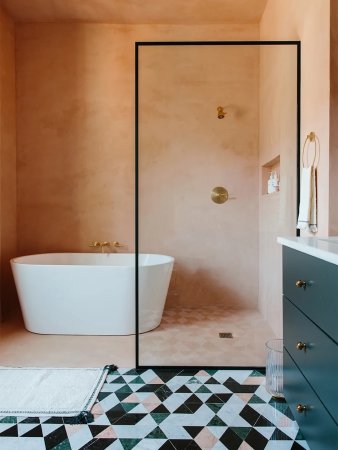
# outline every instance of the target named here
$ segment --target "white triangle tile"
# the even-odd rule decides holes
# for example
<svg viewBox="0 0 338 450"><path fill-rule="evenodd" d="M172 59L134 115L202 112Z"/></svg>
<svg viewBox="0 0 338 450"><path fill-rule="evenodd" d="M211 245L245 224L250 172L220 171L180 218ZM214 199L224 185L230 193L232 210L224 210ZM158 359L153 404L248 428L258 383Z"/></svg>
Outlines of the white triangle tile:
<svg viewBox="0 0 338 450"><path fill-rule="evenodd" d="M112 425L112 427L116 434L120 439L142 439L146 437L156 426L155 420L151 425L149 424L145 426L140 427L139 423L136 425Z"/></svg>
<svg viewBox="0 0 338 450"><path fill-rule="evenodd" d="M255 427L256 430L262 435L268 439L270 439L275 430L275 427L269 426L271 427Z"/></svg>
<svg viewBox="0 0 338 450"><path fill-rule="evenodd" d="M292 441L283 441L279 440L277 441L269 441L266 446L265 449L266 450L291 450L293 443Z"/></svg>
<svg viewBox="0 0 338 450"><path fill-rule="evenodd" d="M140 404L137 405L137 406L132 409L133 410L128 411L129 414L130 412L134 414L135 413L139 413L143 414L144 413L148 414L149 411L146 409L144 405Z"/></svg>
<svg viewBox="0 0 338 450"><path fill-rule="evenodd" d="M221 442L217 442L212 448L212 450L225 450L226 448Z"/></svg>
<svg viewBox="0 0 338 450"><path fill-rule="evenodd" d="M169 397L161 403L171 412L173 412L187 400L192 394L184 393L180 394L174 394Z"/></svg>
<svg viewBox="0 0 338 450"><path fill-rule="evenodd" d="M36 423L19 423L18 426L18 435L21 436L34 428L35 428L40 425ZM60 427L60 424L59 425Z"/></svg>
<svg viewBox="0 0 338 450"><path fill-rule="evenodd" d="M243 383L248 376L252 373L252 370L218 370L213 376L213 378L217 380L218 382L223 383L229 378L231 377L232 378L239 383Z"/></svg>
<svg viewBox="0 0 338 450"><path fill-rule="evenodd" d="M124 450L124 448L119 440L114 441L111 445L110 445L105 449L107 450Z"/></svg>
<svg viewBox="0 0 338 450"><path fill-rule="evenodd" d="M295 426L285 427L279 427L280 430L292 439L294 440L296 437L298 433L298 426L297 426L293 425Z"/></svg>
<svg viewBox="0 0 338 450"><path fill-rule="evenodd" d="M207 428L210 430L213 435L219 439L225 432L226 431L228 427L226 426L208 426Z"/></svg>
<svg viewBox="0 0 338 450"><path fill-rule="evenodd" d="M184 426L173 426L165 421L159 425L160 428L168 439L187 439L191 440L191 437L183 427Z"/></svg>
<svg viewBox="0 0 338 450"><path fill-rule="evenodd" d="M119 383L114 383L110 384L104 384L101 389L101 392L115 392L125 386L125 384Z"/></svg>
<svg viewBox="0 0 338 450"><path fill-rule="evenodd" d="M96 418L95 419L95 425L107 425L107 426L111 425L111 424L108 418L104 413Z"/></svg>
<svg viewBox="0 0 338 450"><path fill-rule="evenodd" d="M1 433L12 427L16 425L15 423L0 423L0 433ZM36 424L35 425L36 427Z"/></svg>
<svg viewBox="0 0 338 450"><path fill-rule="evenodd" d="M266 390L264 385L262 385L258 387L258 388L255 392L255 394L263 400L268 403L269 402L271 398L271 394L269 394Z"/></svg>
<svg viewBox="0 0 338 450"><path fill-rule="evenodd" d="M157 375L152 369L150 369L148 370L140 375L140 376L145 383L149 383L158 376Z"/></svg>
<svg viewBox="0 0 338 450"><path fill-rule="evenodd" d="M120 403L120 402L116 395L114 394L112 394L100 401L101 408L102 406L103 411L107 411L114 407L115 406Z"/></svg>
<svg viewBox="0 0 338 450"><path fill-rule="evenodd" d="M306 441L304 440L297 440L296 442L300 444L300 445L304 447L304 450L310 450L310 449Z"/></svg>
<svg viewBox="0 0 338 450"><path fill-rule="evenodd" d="M176 392L178 389L188 382L191 377L187 376L177 376L179 377L175 377L167 382L166 384L171 390Z"/></svg>
<svg viewBox="0 0 338 450"><path fill-rule="evenodd" d="M44 438L36 437L19 437L21 438L17 438L17 447L13 447L17 450L45 450L46 448L44 440ZM6 445L5 450L10 450L10 447L7 447L7 442Z"/></svg>
<svg viewBox="0 0 338 450"><path fill-rule="evenodd" d="M138 443L134 448L133 446L133 450L158 450L164 445L167 440L165 439L144 439Z"/></svg>
<svg viewBox="0 0 338 450"><path fill-rule="evenodd" d="M206 387L213 393L232 393L229 389L222 385L212 384L207 384Z"/></svg>
<svg viewBox="0 0 338 450"><path fill-rule="evenodd" d="M89 427L85 426L85 427L81 428L78 432L71 435L68 435L68 439L72 448L80 448L93 439L92 435L90 431Z"/></svg>
<svg viewBox="0 0 338 450"><path fill-rule="evenodd" d="M209 399L212 394L210 393L195 393L196 396L204 403Z"/></svg>

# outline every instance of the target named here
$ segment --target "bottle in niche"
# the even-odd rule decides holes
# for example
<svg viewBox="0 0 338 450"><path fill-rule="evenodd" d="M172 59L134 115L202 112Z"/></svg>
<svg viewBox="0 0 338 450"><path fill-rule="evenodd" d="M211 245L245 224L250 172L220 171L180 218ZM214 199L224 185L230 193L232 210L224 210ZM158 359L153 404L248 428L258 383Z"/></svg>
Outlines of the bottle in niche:
<svg viewBox="0 0 338 450"><path fill-rule="evenodd" d="M274 189L273 192L278 192L279 190L279 178L277 172L275 171L273 175L273 180L272 185Z"/></svg>
<svg viewBox="0 0 338 450"><path fill-rule="evenodd" d="M268 180L268 186L267 193L270 194L274 192L275 192L274 189L274 184L273 186L274 181L272 172L270 172L270 176Z"/></svg>

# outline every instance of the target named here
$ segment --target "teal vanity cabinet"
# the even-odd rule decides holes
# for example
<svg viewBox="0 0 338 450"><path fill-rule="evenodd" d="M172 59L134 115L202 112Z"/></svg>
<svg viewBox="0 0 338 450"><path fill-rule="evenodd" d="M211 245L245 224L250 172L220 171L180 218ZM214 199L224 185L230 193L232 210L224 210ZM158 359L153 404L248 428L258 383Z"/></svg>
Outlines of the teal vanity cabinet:
<svg viewBox="0 0 338 450"><path fill-rule="evenodd" d="M284 392L286 400L311 450L334 450L338 448L338 296L338 243L331 246L315 238L279 238L278 242L283 243L283 333L284 345L283 362ZM335 247L337 252L335 257Z"/></svg>

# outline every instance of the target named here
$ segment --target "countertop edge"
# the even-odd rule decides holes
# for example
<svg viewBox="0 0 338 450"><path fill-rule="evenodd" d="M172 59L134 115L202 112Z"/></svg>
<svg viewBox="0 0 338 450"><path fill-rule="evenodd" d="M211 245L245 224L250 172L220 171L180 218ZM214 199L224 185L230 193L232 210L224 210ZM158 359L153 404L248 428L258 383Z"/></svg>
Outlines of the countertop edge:
<svg viewBox="0 0 338 450"><path fill-rule="evenodd" d="M301 239L303 238L295 238L289 239L291 238L278 237L277 242L282 245L304 253L318 258L324 260L333 264L338 265L338 253L335 253L329 250L319 248L313 244L317 243L318 246L317 238L307 238L308 242L302 242ZM312 242L311 246L309 242ZM294 239L299 239L297 241Z"/></svg>

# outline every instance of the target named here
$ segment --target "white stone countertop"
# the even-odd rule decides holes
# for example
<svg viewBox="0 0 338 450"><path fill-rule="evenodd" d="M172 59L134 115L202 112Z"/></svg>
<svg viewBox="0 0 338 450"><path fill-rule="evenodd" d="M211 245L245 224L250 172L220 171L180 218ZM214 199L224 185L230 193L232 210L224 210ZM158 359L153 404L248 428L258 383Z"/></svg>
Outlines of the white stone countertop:
<svg viewBox="0 0 338 450"><path fill-rule="evenodd" d="M310 255L321 259L334 264L338 266L338 236L332 237L278 237L277 240L278 243L291 248Z"/></svg>

